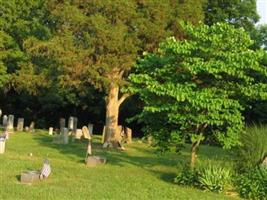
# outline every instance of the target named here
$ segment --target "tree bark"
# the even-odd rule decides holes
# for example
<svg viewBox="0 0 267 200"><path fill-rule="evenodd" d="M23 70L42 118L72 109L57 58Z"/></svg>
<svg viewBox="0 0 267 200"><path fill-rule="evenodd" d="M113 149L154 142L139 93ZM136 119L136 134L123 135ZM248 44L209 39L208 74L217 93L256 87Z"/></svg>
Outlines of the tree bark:
<svg viewBox="0 0 267 200"><path fill-rule="evenodd" d="M105 128L106 133L105 142L106 142L110 143L112 140L116 140L118 136L117 131L118 122L119 108L119 102L118 98L119 92L119 88L117 85L113 84L111 84L108 91L106 106L106 130Z"/></svg>
<svg viewBox="0 0 267 200"><path fill-rule="evenodd" d="M197 158L197 150L200 143L200 141L196 141L198 142L194 142L192 145L191 150L191 157L190 168L193 170L195 167L196 162Z"/></svg>

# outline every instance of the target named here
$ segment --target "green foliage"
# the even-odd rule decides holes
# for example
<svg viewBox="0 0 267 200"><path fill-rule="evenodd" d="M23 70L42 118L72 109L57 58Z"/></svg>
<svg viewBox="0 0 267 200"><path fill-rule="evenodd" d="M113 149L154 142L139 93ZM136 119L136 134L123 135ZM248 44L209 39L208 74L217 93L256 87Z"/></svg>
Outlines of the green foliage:
<svg viewBox="0 0 267 200"><path fill-rule="evenodd" d="M246 128L246 132L242 134L240 139L241 145L237 147L235 154L236 166L238 171L247 171L251 169L253 169L259 166L267 155L267 127L265 126L256 125Z"/></svg>
<svg viewBox="0 0 267 200"><path fill-rule="evenodd" d="M239 193L241 197L249 199L258 200L265 200L267 196L267 169L265 168L254 168L256 169L252 169L247 172L236 177L235 184L236 188Z"/></svg>
<svg viewBox="0 0 267 200"><path fill-rule="evenodd" d="M204 8L205 14L205 23L209 25L211 25L218 22L227 22L234 25L236 27L242 27L249 31L253 28L254 24L259 20L259 17L257 13L256 4L256 0L207 0L207 3Z"/></svg>
<svg viewBox="0 0 267 200"><path fill-rule="evenodd" d="M244 108L244 103L250 99L266 99L267 95L266 93L267 85L260 81L259 77L267 77L266 69L258 63L264 54L260 51L254 51L249 48L252 42L246 32L241 29L236 29L229 25L225 24L216 24L212 26L203 25L195 27L188 25L183 26L189 39L181 41L170 38L161 44L159 50L155 53L147 54L144 58L139 60L134 73L129 77L133 85L130 91L138 94L143 101L145 106L142 113L136 117L139 121L144 122L147 126L146 130L153 135L158 145L162 150L166 150L174 143L189 139L196 138L196 135L207 137L213 134L227 149L238 144L239 144L239 134L243 132L244 127L243 118L241 112Z"/></svg>
<svg viewBox="0 0 267 200"><path fill-rule="evenodd" d="M225 191L230 188L231 188L232 182L232 173L230 169L224 166L223 168L221 165L214 164L210 164L210 163L207 165L202 165L192 170L190 167L185 165L182 169L178 174L174 181L176 183L180 185L191 186L199 188L204 190L208 190L214 192L221 192Z"/></svg>
<svg viewBox="0 0 267 200"><path fill-rule="evenodd" d="M179 172L176 177L175 176L174 182L180 185L189 186L198 186L198 171L196 169L192 170L188 167L190 166L184 165L181 171L179 171Z"/></svg>
<svg viewBox="0 0 267 200"><path fill-rule="evenodd" d="M210 165L201 168L199 172L198 183L199 181L199 187L205 190L208 190L214 192L220 192L224 191L231 186L231 179L232 175L231 170L224 167L208 164Z"/></svg>

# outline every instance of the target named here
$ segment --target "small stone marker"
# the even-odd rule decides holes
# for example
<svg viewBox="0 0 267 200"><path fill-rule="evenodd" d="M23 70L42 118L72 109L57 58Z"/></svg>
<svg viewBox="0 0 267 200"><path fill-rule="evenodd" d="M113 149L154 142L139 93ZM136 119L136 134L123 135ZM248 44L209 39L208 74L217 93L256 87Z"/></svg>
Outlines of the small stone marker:
<svg viewBox="0 0 267 200"><path fill-rule="evenodd" d="M11 131L12 132L14 128L14 115L9 115L8 118L7 123L7 127L8 131Z"/></svg>
<svg viewBox="0 0 267 200"><path fill-rule="evenodd" d="M83 133L82 129L77 129L75 136L75 139L81 139L82 135L83 137Z"/></svg>
<svg viewBox="0 0 267 200"><path fill-rule="evenodd" d="M127 144L131 144L132 142L132 130L130 128L126 127L126 132L125 130L126 134L125 132L126 138L126 142Z"/></svg>
<svg viewBox="0 0 267 200"><path fill-rule="evenodd" d="M4 115L3 118L3 127L6 127L7 125L8 119L7 115Z"/></svg>
<svg viewBox="0 0 267 200"><path fill-rule="evenodd" d="M32 121L30 124L29 131L33 133L34 131L35 133L35 123Z"/></svg>
<svg viewBox="0 0 267 200"><path fill-rule="evenodd" d="M69 141L68 128L63 128L63 133L60 134L63 134L63 144L68 144Z"/></svg>
<svg viewBox="0 0 267 200"><path fill-rule="evenodd" d="M29 131L29 127L27 126L25 126L25 131L28 132Z"/></svg>
<svg viewBox="0 0 267 200"><path fill-rule="evenodd" d="M53 127L49 127L49 135L53 135Z"/></svg>
<svg viewBox="0 0 267 200"><path fill-rule="evenodd" d="M98 156L88 156L86 159L86 165L90 167L93 167L98 165L102 165L106 164L106 158Z"/></svg>
<svg viewBox="0 0 267 200"><path fill-rule="evenodd" d="M24 125L24 118L18 118L17 127L17 131L23 131Z"/></svg>
<svg viewBox="0 0 267 200"><path fill-rule="evenodd" d="M75 134L77 129L78 122L78 118L76 117L74 117L74 119L73 123L74 121L73 126L73 134Z"/></svg>
<svg viewBox="0 0 267 200"><path fill-rule="evenodd" d="M85 139L91 140L91 136L87 127L85 126L82 127L82 132Z"/></svg>
<svg viewBox="0 0 267 200"><path fill-rule="evenodd" d="M93 124L89 123L88 126L89 133L92 137L93 133Z"/></svg>
<svg viewBox="0 0 267 200"><path fill-rule="evenodd" d="M21 174L20 181L23 183L28 183L28 184L36 182L40 180L40 171L25 171L27 172L22 172Z"/></svg>
<svg viewBox="0 0 267 200"><path fill-rule="evenodd" d="M5 142L6 138L4 137L0 137L0 154L4 154L5 152Z"/></svg>

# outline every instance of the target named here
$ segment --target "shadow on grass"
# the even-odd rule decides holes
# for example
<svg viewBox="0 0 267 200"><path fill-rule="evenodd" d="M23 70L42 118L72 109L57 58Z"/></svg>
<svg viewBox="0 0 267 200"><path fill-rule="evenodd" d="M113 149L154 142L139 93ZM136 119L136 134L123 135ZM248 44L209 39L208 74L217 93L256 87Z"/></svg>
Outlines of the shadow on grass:
<svg viewBox="0 0 267 200"><path fill-rule="evenodd" d="M93 140L93 145L92 147L93 155L103 156L107 158L108 165L111 165L123 167L128 167L132 165L142 168L147 171L151 173L160 179L171 184L176 175L174 172L175 170L174 166L177 166L178 163L183 164L189 160L188 152L189 148L189 144L184 151L179 155L172 154L162 155L157 154L154 149L146 145L136 143L127 147L130 151L122 151L111 149L103 150L102 145L99 138ZM87 140L82 140L71 142L66 145L60 144L56 144L52 143L52 138L47 136L43 134L36 134L34 138L40 145L54 149L55 149L61 154L67 157L71 157L75 156L78 163L84 163L87 147ZM209 147L199 151L204 159L208 158L211 159L222 160L226 159L225 155L219 150L214 151L214 147ZM163 166L164 170L161 169Z"/></svg>

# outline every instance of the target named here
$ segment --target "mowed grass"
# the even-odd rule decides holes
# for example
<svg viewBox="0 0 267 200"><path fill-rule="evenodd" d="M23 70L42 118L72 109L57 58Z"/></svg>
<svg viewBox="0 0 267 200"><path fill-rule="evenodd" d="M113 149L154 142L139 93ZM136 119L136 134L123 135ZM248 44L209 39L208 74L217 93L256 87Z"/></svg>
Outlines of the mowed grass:
<svg viewBox="0 0 267 200"><path fill-rule="evenodd" d="M34 134L28 133L18 133L12 134L10 138L6 143L6 153L0 156L0 199L24 200L61 199L67 200L116 199L179 199L183 200L196 199L196 200L203 199L217 200L222 199L238 199L232 197L180 186L172 183L177 171L177 163L185 161L189 155L188 148L179 155L173 153L169 153L162 156L156 154L154 149L146 144L135 141L133 144L126 146L126 151L122 152L115 150L101 150L100 139L99 135L94 137L93 153L96 155L102 155L107 157L108 161L107 165L96 167L89 167L85 166L84 161L87 145L86 141L78 141L65 145L52 144L52 136L48 136L48 132L44 131L38 131ZM21 184L19 180L20 173L26 170L35 170L41 168L44 157L48 157L51 163L52 173L50 177L43 181L30 185ZM210 159L218 162L226 156L222 149L211 147L203 147L200 148L199 159Z"/></svg>

